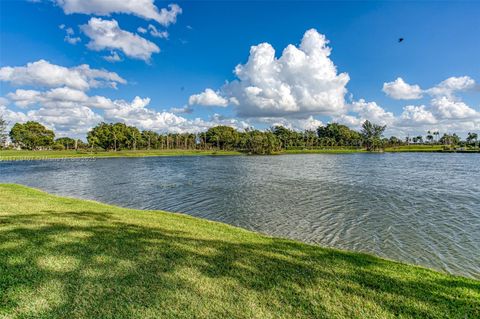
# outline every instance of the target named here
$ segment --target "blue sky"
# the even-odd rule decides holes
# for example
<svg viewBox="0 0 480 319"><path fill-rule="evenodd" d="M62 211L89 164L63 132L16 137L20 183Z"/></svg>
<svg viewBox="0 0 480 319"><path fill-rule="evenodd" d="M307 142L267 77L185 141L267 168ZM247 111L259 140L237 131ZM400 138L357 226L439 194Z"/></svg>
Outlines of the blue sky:
<svg viewBox="0 0 480 319"><path fill-rule="evenodd" d="M282 124L300 130L335 121L357 127L363 120L368 119L388 125L390 134L401 135L423 133L428 129L462 133L480 129L480 101L477 83L480 79L479 2L359 2L300 2L248 1L174 2L181 9L170 22L152 17L173 2L146 0L138 7L110 8L101 0L88 0L78 7L73 0L60 1L2 1L0 13L0 78L1 112L11 122L35 119L54 129L61 135L81 136L98 121L121 121L147 129L162 131L202 130L217 124L232 125L239 128L250 126L265 128L275 124ZM64 82L46 83L45 76L28 72L28 65L42 60L67 72L84 63L91 68L115 73L127 83L118 82L115 89L93 84L87 88L80 88ZM321 61L317 66L308 59L295 71L285 66L293 62L280 59L283 49L291 44L299 48L304 34L313 28L320 37L310 33L319 49L306 58L319 54ZM255 60L247 67L250 47L265 42L275 49L276 60L261 70ZM117 37L106 40L100 32L113 21L119 25L115 32L128 32L124 40ZM160 52L125 52L130 48L138 48L134 41L159 48ZM110 104L100 107L84 96L108 98ZM168 31L168 39L153 36L150 31L154 28L159 32ZM244 65L243 80L233 72L238 63ZM122 60L113 63L104 59L113 54ZM68 88L62 94L49 92L59 88ZM331 48L331 55L326 54L321 45ZM202 94L209 87L215 96ZM330 41L327 45L321 41L322 34ZM263 47L259 59L269 52ZM348 80L341 81L342 73L348 74ZM150 3L152 10L145 10ZM100 77L93 80L107 81Z"/></svg>

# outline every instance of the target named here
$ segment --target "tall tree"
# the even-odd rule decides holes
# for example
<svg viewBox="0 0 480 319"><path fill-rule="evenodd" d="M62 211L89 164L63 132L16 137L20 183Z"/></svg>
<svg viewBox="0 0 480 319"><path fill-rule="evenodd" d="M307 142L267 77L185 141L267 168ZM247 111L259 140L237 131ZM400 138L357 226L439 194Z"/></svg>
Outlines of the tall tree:
<svg viewBox="0 0 480 319"><path fill-rule="evenodd" d="M361 135L357 132L351 129L344 125L336 123L330 123L325 126L321 126L317 128L317 134L320 140L326 140L324 139L334 140L335 145L342 146L358 146L361 139Z"/></svg>
<svg viewBox="0 0 480 319"><path fill-rule="evenodd" d="M426 140L430 143L434 142L433 141L433 137L434 138L431 132L432 131L428 131L427 133Z"/></svg>
<svg viewBox="0 0 480 319"><path fill-rule="evenodd" d="M433 134L436 138L437 143L438 141L438 140L440 132L438 131L434 131Z"/></svg>
<svg viewBox="0 0 480 319"><path fill-rule="evenodd" d="M32 121L29 121L24 124L16 123L12 128L9 135L12 142L22 148L33 150L41 148L47 148L51 146L54 142L54 138L55 136L53 131L48 129L40 123Z"/></svg>
<svg viewBox="0 0 480 319"><path fill-rule="evenodd" d="M362 124L362 128L361 132L364 142L365 145L368 151L372 151L378 149L381 145L381 139L386 128L386 126L383 126L371 123L371 122L367 120Z"/></svg>
<svg viewBox="0 0 480 319"><path fill-rule="evenodd" d="M469 132L466 140L468 142L466 143L472 144L476 144L478 138L478 134L477 133L473 133Z"/></svg>
<svg viewBox="0 0 480 319"><path fill-rule="evenodd" d="M206 134L207 143L210 143L223 150L232 149L236 145L238 138L238 132L234 128L227 126L217 126L209 129Z"/></svg>
<svg viewBox="0 0 480 319"><path fill-rule="evenodd" d="M445 133L444 134L440 139L439 142L442 144L446 145L450 145L454 146L458 144L459 144L460 140L459 136L457 134L453 133L452 135Z"/></svg>

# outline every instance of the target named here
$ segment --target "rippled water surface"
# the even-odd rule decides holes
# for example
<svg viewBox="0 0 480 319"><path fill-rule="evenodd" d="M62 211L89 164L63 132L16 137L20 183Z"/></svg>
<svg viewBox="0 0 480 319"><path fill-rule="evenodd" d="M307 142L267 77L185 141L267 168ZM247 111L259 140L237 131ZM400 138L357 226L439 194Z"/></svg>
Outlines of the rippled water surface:
<svg viewBox="0 0 480 319"><path fill-rule="evenodd" d="M96 200L128 207L182 212L270 234L338 248L367 252L392 259L427 266L457 274L480 278L480 154L408 154L325 154L275 156L179 157L117 158L92 160L78 159L58 161L0 162L0 182L13 182L37 187L52 193Z"/></svg>

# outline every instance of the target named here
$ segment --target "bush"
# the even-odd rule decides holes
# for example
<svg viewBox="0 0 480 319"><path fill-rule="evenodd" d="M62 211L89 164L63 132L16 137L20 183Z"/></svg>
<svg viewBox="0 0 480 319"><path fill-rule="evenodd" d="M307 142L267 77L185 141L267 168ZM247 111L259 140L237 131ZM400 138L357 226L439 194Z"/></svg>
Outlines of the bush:
<svg viewBox="0 0 480 319"><path fill-rule="evenodd" d="M53 145L52 148L54 150L58 151L63 150L65 149L64 145L57 143Z"/></svg>

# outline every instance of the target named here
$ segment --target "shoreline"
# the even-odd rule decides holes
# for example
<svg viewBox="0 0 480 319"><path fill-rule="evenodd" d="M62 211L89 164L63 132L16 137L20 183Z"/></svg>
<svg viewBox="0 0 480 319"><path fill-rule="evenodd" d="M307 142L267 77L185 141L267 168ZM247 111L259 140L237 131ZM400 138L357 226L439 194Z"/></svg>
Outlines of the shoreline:
<svg viewBox="0 0 480 319"><path fill-rule="evenodd" d="M40 190L16 184L0 184L0 237L5 239L0 243L0 259L5 275L0 278L0 288L5 292L0 314L25 315L24 309L29 309L29 315L42 315L47 307L49 317L58 317L70 313L83 313L83 317L100 317L110 314L120 318L134 308L136 317L142 317L145 305L153 317L172 318L207 312L242 318L285 317L309 318L327 315L345 317L440 317L445 316L454 318L475 317L480 314L480 280L445 273L419 266L394 261L369 254L324 247L282 238L273 237L241 228L184 214L153 210L140 210L124 208L93 201L53 195ZM35 310L38 301L57 298L58 302ZM15 300L24 300L21 307Z"/></svg>
<svg viewBox="0 0 480 319"><path fill-rule="evenodd" d="M56 198L60 200L71 200L81 202L87 202L120 210L128 210L134 212L144 212L168 214L176 215L209 223L221 225L254 234L260 236L268 238L291 241L296 243L323 249L329 249L342 252L369 256L378 259L407 266L415 267L426 270L449 276L458 277L473 280L478 280L480 285L480 278L469 277L464 275L455 274L421 265L413 264L375 255L371 253L345 249L336 248L333 246L323 246L306 242L296 239L292 239L285 237L279 237L270 235L266 233L248 229L223 222L211 220L206 218L198 217L186 213L152 209L144 209L130 208L102 202L90 199L84 199L72 196L57 195L43 190L39 188L27 186L22 184L10 183L4 183L0 182L0 188L22 188L28 191L37 192L46 196Z"/></svg>
<svg viewBox="0 0 480 319"><path fill-rule="evenodd" d="M69 150L70 151L52 151L54 150L42 151L12 150L0 150L0 161L20 161L43 160L55 159L60 160L81 158L88 159L113 158L144 157L181 156L241 156L250 155L243 152L237 151L191 150L142 150L132 151L130 150L113 152L109 151L89 152ZM363 149L313 149L291 150L283 150L269 155L311 154L339 154L370 153L374 154L385 153L459 153L466 154L464 153L479 154L480 150L445 150L438 148L404 148L388 148L380 152L369 152Z"/></svg>

